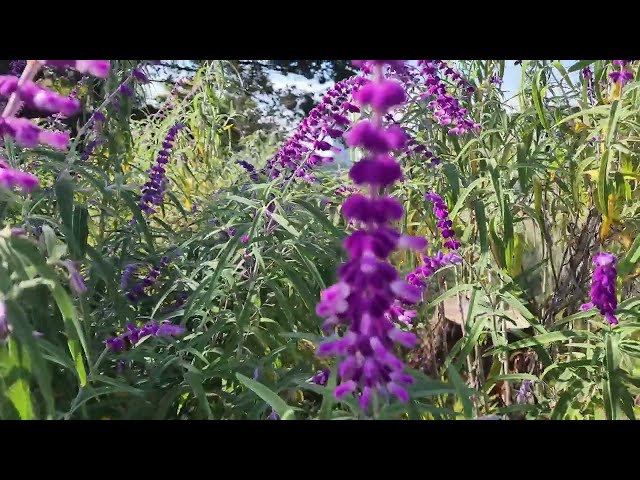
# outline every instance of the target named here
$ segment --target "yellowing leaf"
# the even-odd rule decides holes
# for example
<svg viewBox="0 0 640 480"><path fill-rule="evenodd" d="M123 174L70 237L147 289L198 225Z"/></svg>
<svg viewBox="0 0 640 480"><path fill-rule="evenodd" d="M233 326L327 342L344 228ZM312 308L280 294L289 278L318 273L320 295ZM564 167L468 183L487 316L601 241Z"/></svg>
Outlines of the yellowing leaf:
<svg viewBox="0 0 640 480"><path fill-rule="evenodd" d="M618 82L617 81L614 85L614 87L610 96L610 101L612 101L620 97L621 91L621 84Z"/></svg>
<svg viewBox="0 0 640 480"><path fill-rule="evenodd" d="M584 172L584 174L589 175L589 176L593 181L597 181L599 177L599 170L595 169L587 171Z"/></svg>
<svg viewBox="0 0 640 480"><path fill-rule="evenodd" d="M612 223L610 218L606 216L603 216L603 219L600 231L600 236L602 242L607 237L610 232Z"/></svg>
<svg viewBox="0 0 640 480"><path fill-rule="evenodd" d="M616 204L616 196L614 193L610 193L608 199L608 217L611 218L613 224L618 218L618 216L615 210Z"/></svg>
<svg viewBox="0 0 640 480"><path fill-rule="evenodd" d="M576 121L574 128L575 132L578 133L588 128L588 126L584 123L580 121Z"/></svg>

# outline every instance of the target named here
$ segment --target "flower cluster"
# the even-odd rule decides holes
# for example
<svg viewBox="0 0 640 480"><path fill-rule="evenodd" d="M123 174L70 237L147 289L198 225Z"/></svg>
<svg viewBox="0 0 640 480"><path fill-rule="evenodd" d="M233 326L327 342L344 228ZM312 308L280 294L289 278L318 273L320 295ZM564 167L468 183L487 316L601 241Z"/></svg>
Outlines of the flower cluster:
<svg viewBox="0 0 640 480"><path fill-rule="evenodd" d="M29 60L19 76L15 75L6 75L0 76L0 97L8 97L9 99L0 117L0 137L7 135L13 138L19 145L29 148L42 144L60 150L65 150L69 143L69 137L67 133L47 131L37 126L29 120L15 117L23 103L32 108L51 113L60 113L66 116L72 115L78 112L80 108L80 103L76 98L63 96L42 87L33 81L42 65L69 66L83 73L88 73L103 78L107 77L109 70L109 60ZM10 188L17 186L27 192L38 186L37 178L27 173L12 169L3 161L0 167L0 185Z"/></svg>
<svg viewBox="0 0 640 480"><path fill-rule="evenodd" d="M117 336L108 338L105 342L108 349L113 352L119 352L131 347L135 347L140 341L149 336L168 337L175 337L183 334L186 330L185 328L167 321L159 323L153 320L138 328L133 324L127 324L127 331Z"/></svg>
<svg viewBox="0 0 640 480"><path fill-rule="evenodd" d="M431 192L425 195L425 199L429 201L433 204L433 210L434 214L438 220L437 225L441 232L442 237L445 241L444 246L450 249L455 250L459 248L461 244L455 237L455 233L452 227L453 225L452 221L448 218L448 208L444 200L437 193Z"/></svg>
<svg viewBox="0 0 640 480"><path fill-rule="evenodd" d="M591 308L596 307L599 311L612 326L618 324L618 320L615 314L617 307L616 284L617 271L616 268L617 259L613 254L606 252L600 252L594 256L593 261L595 268L593 275L591 291L591 302L581 306L581 310L587 310Z"/></svg>
<svg viewBox="0 0 640 480"><path fill-rule="evenodd" d="M0 300L0 346L3 344L12 332L12 327L7 317L6 306L4 301Z"/></svg>
<svg viewBox="0 0 640 480"><path fill-rule="evenodd" d="M316 181L311 172L314 167L332 162L334 157L319 154L319 152L340 152L339 148L329 143L330 139L337 139L342 137L345 131L352 124L348 114L359 112L359 108L350 101L358 89L364 83L364 78L360 76L354 76L337 83L324 96L319 104L311 110L308 117L304 119L290 138L267 164L265 171L272 177L278 177L283 170L287 170L297 177L310 182Z"/></svg>
<svg viewBox="0 0 640 480"><path fill-rule="evenodd" d="M100 78L107 78L109 71L109 60L37 60L41 64L60 68L64 68L66 67L71 68L81 73L88 74Z"/></svg>
<svg viewBox="0 0 640 480"><path fill-rule="evenodd" d="M257 182L260 178L256 170L255 166L248 162L244 160L238 160L236 163L242 167L249 175L251 179L253 182Z"/></svg>
<svg viewBox="0 0 640 480"><path fill-rule="evenodd" d="M81 295L86 293L87 289L83 277L79 271L76 262L68 260L63 262L62 262L64 266L67 270L69 274L69 279L71 288L76 294Z"/></svg>
<svg viewBox="0 0 640 480"><path fill-rule="evenodd" d="M622 87L629 82L634 79L634 74L632 70L628 66L632 60L613 60L613 65L621 69L610 73L609 76L610 80Z"/></svg>
<svg viewBox="0 0 640 480"><path fill-rule="evenodd" d="M317 372L312 378L312 382L318 385L319 385L323 386L327 384L331 373L331 371L329 368L325 368L322 370Z"/></svg>
<svg viewBox="0 0 640 480"><path fill-rule="evenodd" d="M147 274L141 281L137 282L132 286L130 286L131 282L135 275L139 270L139 266L136 264L130 264L126 266L122 275L120 286L122 290L130 289L129 290L126 295L129 300L134 303L147 295L146 291L154 285L158 279L162 270L169 265L171 258L166 255L161 258L157 267L152 267Z"/></svg>
<svg viewBox="0 0 640 480"><path fill-rule="evenodd" d="M319 346L317 356L340 356L338 371L340 382L333 393L339 399L351 394L358 394L361 407L366 412L375 394L386 398L391 394L406 403L410 397L404 385L411 383L412 378L404 372L404 363L393 353L396 344L410 348L416 345L416 336L399 328L384 315L397 299L407 303L414 303L422 297L420 290L404 281L387 259L396 248L424 250L427 242L422 238L402 235L391 226L391 222L400 219L404 213L401 203L384 191L402 178L402 169L389 153L403 147L405 139L399 130L382 126L384 115L406 101L406 94L401 84L383 77L383 67L386 61L371 60L364 63L374 74L374 80L363 84L353 97L361 108L371 107L372 115L371 121L364 120L352 128L347 137L348 144L365 149L366 156L352 166L349 175L355 184L368 189L368 195L356 193L347 198L342 207L344 216L362 226L346 238L343 244L349 258L338 270L339 281L322 292L315 313L326 319L322 329L328 331L340 325L346 326L346 332L342 337L329 339Z"/></svg>
<svg viewBox="0 0 640 480"><path fill-rule="evenodd" d="M27 193L32 191L39 183L38 178L32 174L11 168L4 160L0 159L0 185L6 189L10 190L16 187Z"/></svg>
<svg viewBox="0 0 640 480"><path fill-rule="evenodd" d="M177 134L184 126L179 123L170 128L162 144L162 148L159 152L155 163L147 172L149 175L149 179L141 189L143 194L139 203L140 209L149 215L157 213L156 209L152 206L157 206L162 204L168 180L166 174L165 165L168 163L170 151L173 147L173 143Z"/></svg>
<svg viewBox="0 0 640 480"><path fill-rule="evenodd" d="M448 265L459 264L462 262L462 258L457 252L453 251L444 254L439 250L436 255L430 256L423 254L421 256L423 264L419 266L412 272L407 275L406 279L409 284L423 290L427 287L427 279L440 269ZM387 319L398 321L407 325L411 325L414 317L417 315L417 311L406 309L402 302L396 301L386 313Z"/></svg>
<svg viewBox="0 0 640 480"><path fill-rule="evenodd" d="M430 163L426 164L429 166L436 166L441 163L441 159L427 148L426 146L419 144L416 140L411 138L407 141L407 145L404 151L407 155L420 155Z"/></svg>
<svg viewBox="0 0 640 480"><path fill-rule="evenodd" d="M457 252L453 251L444 254L439 250L435 255L431 256L426 255L422 255L423 264L419 266L411 273L407 275L407 281L411 284L424 289L427 285L426 280L434 274L434 273L448 265L459 264L462 262L462 258Z"/></svg>
<svg viewBox="0 0 640 480"><path fill-rule="evenodd" d="M450 77L452 81L456 82L458 87L469 93L473 93L474 89L461 75L450 66L441 60L419 60L420 72L425 78L424 84L428 87L427 92L422 94L420 98L436 97L436 99L429 102L429 107L433 110L434 116L440 125L452 127L447 131L451 135L461 135L469 131L479 129L480 125L466 118L468 109L462 107L459 100L447 92L447 82L443 80L441 76Z"/></svg>
<svg viewBox="0 0 640 480"><path fill-rule="evenodd" d="M518 391L516 398L516 404L524 404L528 403L533 396L532 387L534 383L530 380L524 380L521 385L520 389Z"/></svg>

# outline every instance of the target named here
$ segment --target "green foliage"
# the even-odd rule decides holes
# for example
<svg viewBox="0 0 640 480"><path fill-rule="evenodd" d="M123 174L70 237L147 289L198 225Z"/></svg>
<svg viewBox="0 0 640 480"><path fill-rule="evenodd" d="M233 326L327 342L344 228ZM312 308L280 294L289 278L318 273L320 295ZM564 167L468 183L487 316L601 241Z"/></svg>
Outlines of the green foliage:
<svg viewBox="0 0 640 480"><path fill-rule="evenodd" d="M316 184L251 178L235 161L245 159L261 169L280 146L278 134L259 125L260 112L247 100L237 62L205 61L189 81L188 94L167 99L166 109L132 118L132 108L144 108L140 99L123 100L120 111L111 108L101 134L106 141L86 160L79 159L89 139L84 126L66 155L42 149L22 150L5 138L4 157L38 175L43 187L26 197L0 190L0 297L6 302L12 333L0 346L0 417L27 419L266 419L273 411L283 419L364 419L355 399L334 399L335 367L326 387L310 382L312 375L327 366L314 355L322 334L315 309L321 290L331 284L344 254L340 245L349 228L338 210L341 199L335 189L349 182L345 168L319 169ZM567 69L557 61L524 61L517 110L510 107L490 78L504 70L504 61L461 61L457 65L476 89L466 108L482 129L456 138L434 123L423 102L412 102L400 123L444 162L432 168L418 155L403 157L406 180L394 193L405 202L404 231L430 238L432 254L438 248L436 223L423 194L434 190L447 200L465 262L437 274L414 322L421 344L408 358L415 379L409 404L377 405L374 419L467 419L490 415L532 419L635 419L640 388L639 197L640 160L635 148L640 129L638 85L635 80L621 90L596 84L592 99L580 71L589 64L603 81L612 68L610 61L582 61ZM593 253L605 249L619 256L620 325L612 328L595 310L579 311L588 300ZM179 121L187 126L188 135L179 135L166 171L171 184L158 214L147 218L138 207L139 193L168 129ZM105 338L152 319L184 325L188 332L177 339L151 337L122 353L106 350ZM127 264L156 265L165 254L173 256L157 283L139 303L129 303L119 281ZM101 105L132 68L128 62L117 62L107 82L92 84L87 103ZM72 292L64 262L77 261L88 287L85 293ZM405 273L418 265L414 256L398 254L395 263ZM533 381L533 395L520 404L516 393L524 380ZM437 345L452 325L462 332L440 351ZM25 227L26 236L11 235L10 227ZM313 64L306 67L314 75L325 67Z"/></svg>

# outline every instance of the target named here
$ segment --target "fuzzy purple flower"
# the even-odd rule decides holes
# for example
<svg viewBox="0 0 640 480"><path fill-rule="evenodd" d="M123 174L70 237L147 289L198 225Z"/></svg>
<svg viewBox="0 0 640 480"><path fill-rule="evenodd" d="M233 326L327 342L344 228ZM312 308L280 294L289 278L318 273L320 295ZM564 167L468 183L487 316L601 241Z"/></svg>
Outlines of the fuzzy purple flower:
<svg viewBox="0 0 640 480"><path fill-rule="evenodd" d="M42 64L62 68L66 67L74 69L81 73L87 73L99 78L108 78L110 64L108 60L37 60Z"/></svg>
<svg viewBox="0 0 640 480"><path fill-rule="evenodd" d="M156 162L147 172L149 175L149 180L141 187L142 195L139 204L140 209L149 216L157 212L155 208L163 203L164 195L168 182L165 168L169 160L170 151L173 147L173 143L177 134L184 126L179 123L170 128L162 144L162 148L159 152Z"/></svg>
<svg viewBox="0 0 640 480"><path fill-rule="evenodd" d="M63 264L66 268L68 270L71 288L76 294L81 295L87 292L87 288L85 284L84 279L80 273L77 268L77 264L72 261L64 261Z"/></svg>
<svg viewBox="0 0 640 480"><path fill-rule="evenodd" d="M108 349L113 352L119 352L135 346L143 339L150 336L167 337L176 337L185 333L186 329L181 326L173 324L169 321L159 322L152 320L141 327L137 327L133 324L127 324L127 331L117 336L108 338L105 342Z"/></svg>
<svg viewBox="0 0 640 480"><path fill-rule="evenodd" d="M595 268L593 275L591 291L591 302L581 306L581 310L587 310L591 308L596 307L599 311L612 326L618 324L618 320L615 314L617 307L616 284L617 272L616 267L617 259L613 254L606 252L600 252L594 256L593 261Z"/></svg>
<svg viewBox="0 0 640 480"><path fill-rule="evenodd" d="M516 404L526 404L533 396L532 390L533 382L530 380L524 380L521 385L520 389L518 391L516 398Z"/></svg>
<svg viewBox="0 0 640 480"><path fill-rule="evenodd" d="M140 281L130 286L133 275L138 271L138 266L134 264L131 264L126 267L121 278L121 282L120 286L124 290L128 288L127 296L128 300L134 303L147 296L147 291L153 287L158 280L163 269L168 266L171 260L169 256L165 255L160 260L159 264L155 267L151 267L145 277Z"/></svg>
<svg viewBox="0 0 640 480"><path fill-rule="evenodd" d="M328 367L318 372L312 377L312 381L313 383L318 385L323 386L327 384L331 373L331 371Z"/></svg>
<svg viewBox="0 0 640 480"><path fill-rule="evenodd" d="M463 107L460 101L448 92L448 84L445 79L449 78L457 83L457 87L467 93L471 93L475 90L459 73L446 63L440 60L419 60L418 65L427 91L420 95L420 99L435 98L427 104L432 109L434 117L440 125L449 127L448 134L453 135L461 135L479 129L480 125L468 118L467 109Z"/></svg>
<svg viewBox="0 0 640 480"><path fill-rule="evenodd" d="M312 182L316 179L311 173L314 168L334 161L333 156L325 153L339 152L340 148L332 145L329 140L341 137L351 123L349 114L359 112L359 107L352 103L353 95L364 82L364 78L360 76L355 76L339 82L325 94L321 101L300 124L290 138L268 162L263 172L273 178L278 177L285 173L308 182Z"/></svg>
<svg viewBox="0 0 640 480"><path fill-rule="evenodd" d="M391 394L403 402L408 402L409 394L405 387L413 378L404 372L404 363L394 354L395 344L410 348L416 345L416 336L399 328L385 315L397 299L406 303L414 303L420 299L420 290L402 280L388 258L395 249L402 248L422 250L427 246L424 239L402 235L389 224L403 215L402 203L384 194L383 190L402 178L402 171L390 153L396 143L396 131L383 127L383 118L389 109L402 103L406 97L399 83L384 79L382 65L374 62L372 67L375 77L356 96L361 108L371 107L372 119L366 127L354 126L356 133L349 136L349 142L355 147L363 148L368 154L351 168L350 176L355 183L369 190L369 195L357 193L350 196L343 204L342 212L347 218L361 222L363 228L352 233L343 243L350 259L338 269L339 282L323 291L315 312L325 319L323 330L329 331L341 324L348 327L343 337L328 339L320 345L317 352L318 356L340 356L338 371L340 382L333 394L339 399L355 393L363 410L367 411L375 394L387 399Z"/></svg>
<svg viewBox="0 0 640 480"><path fill-rule="evenodd" d="M125 268L121 277L120 288L124 290L127 288L131 280L132 276L136 273L139 268L137 264L128 264Z"/></svg>
<svg viewBox="0 0 640 480"><path fill-rule="evenodd" d="M24 192L29 193L38 186L39 182L37 177L29 173L11 168L4 160L0 159L0 186L8 190L12 190L14 188L18 188Z"/></svg>
<svg viewBox="0 0 640 480"><path fill-rule="evenodd" d="M437 226L440 230L442 236L445 241L444 246L450 249L455 250L459 248L461 244L455 237L455 232L453 229L453 223L448 217L448 208L444 200L436 192L432 192L425 194L425 199L429 201L433 204L433 212L437 219Z"/></svg>
<svg viewBox="0 0 640 480"><path fill-rule="evenodd" d="M4 341L8 338L12 331L12 327L7 317L6 306L5 302L2 300L0 300L0 345L2 345Z"/></svg>

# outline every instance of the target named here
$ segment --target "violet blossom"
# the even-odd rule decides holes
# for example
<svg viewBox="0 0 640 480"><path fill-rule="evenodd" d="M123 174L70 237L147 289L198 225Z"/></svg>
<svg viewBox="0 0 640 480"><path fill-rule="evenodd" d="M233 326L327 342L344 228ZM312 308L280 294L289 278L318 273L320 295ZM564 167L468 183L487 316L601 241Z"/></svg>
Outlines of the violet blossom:
<svg viewBox="0 0 640 480"><path fill-rule="evenodd" d="M41 86L34 82L35 76L43 65L70 66L81 72L85 72L100 77L104 78L108 75L109 67L109 60L28 60L20 75L6 75L0 76L0 97L10 97L0 116L0 137L8 135L20 146L31 148L41 144L60 150L67 150L69 142L69 133L47 131L39 127L27 119L15 117L23 103L37 109L51 113L60 113L67 116L74 114L79 110L80 104L77 99L60 95ZM31 191L38 183L37 178L25 172L15 170L3 162L0 166L0 184L6 188L12 188L16 186L27 192Z"/></svg>
<svg viewBox="0 0 640 480"><path fill-rule="evenodd" d="M76 262L71 261L67 260L67 261L62 262L68 271L69 274L70 284L71 287L74 292L79 295L86 293L87 289L85 284L84 279L78 270Z"/></svg>
<svg viewBox="0 0 640 480"><path fill-rule="evenodd" d="M516 398L516 404L526 404L533 396L532 390L533 382L530 380L524 380L521 385L520 389L518 391Z"/></svg>
<svg viewBox="0 0 640 480"><path fill-rule="evenodd" d="M404 385L412 383L412 377L404 372L404 362L393 353L396 344L411 348L416 345L416 336L397 327L384 315L397 299L410 304L420 300L420 290L401 279L394 266L387 259L396 248L422 250L427 246L423 238L402 235L391 226L391 222L400 219L404 213L401 202L385 194L385 190L403 177L401 167L389 153L399 145L396 131L383 127L383 119L390 109L404 103L406 97L400 84L383 76L384 61L371 60L365 63L375 74L374 80L367 83L353 96L361 108L372 107L372 120L356 130L359 134L349 134L349 141L353 146L366 147L366 156L351 167L350 177L357 186L368 187L368 195L354 193L343 203L342 211L347 219L355 221L361 227L347 237L343 245L350 259L338 269L339 282L323 291L315 312L326 319L322 328L327 332L342 324L348 327L343 337L328 339L319 345L317 356L339 356L338 373L341 381L333 393L339 399L351 394L357 394L362 409L367 411L374 395L381 395L384 399L392 395L406 403L410 396Z"/></svg>
<svg viewBox="0 0 640 480"><path fill-rule="evenodd" d="M39 182L37 177L29 173L10 167L8 163L2 159L0 159L0 186L1 186L8 190L12 190L14 188L18 188L24 192L27 193L31 192L34 188L38 186Z"/></svg>
<svg viewBox="0 0 640 480"><path fill-rule="evenodd" d="M158 265L150 268L149 271L142 280L132 285L131 284L134 275L139 269L137 265L131 264L126 267L121 278L120 287L124 290L128 290L126 295L129 300L134 303L147 295L147 291L156 283L160 276L162 270L168 266L171 260L169 256L165 255L160 260Z"/></svg>
<svg viewBox="0 0 640 480"><path fill-rule="evenodd" d="M170 151L173 147L173 143L177 134L185 126L179 123L170 128L162 144L162 148L159 152L155 164L147 172L149 175L149 179L141 189L143 194L140 200L139 205L140 209L148 215L158 213L154 207L161 205L164 199L164 193L168 184L165 168L169 160Z"/></svg>
<svg viewBox="0 0 640 480"><path fill-rule="evenodd" d="M447 89L447 84L442 77L448 78L457 83L457 87L467 94L473 93L474 89L462 76L462 75L446 63L440 60L419 60L418 65L421 73L424 77L424 84L427 88L426 92L419 96L423 99L435 96L435 100L430 101L428 105L433 110L433 114L437 122L443 126L449 126L448 135L461 135L480 128L479 124L467 118L467 109L462 106L459 100L449 93Z"/></svg>
<svg viewBox="0 0 640 480"><path fill-rule="evenodd" d="M627 68L631 61L629 60L613 60L613 65L620 68L620 70L612 71L609 75L610 80L615 83L622 87L627 83L634 79L634 75L633 71L629 68Z"/></svg>
<svg viewBox="0 0 640 480"><path fill-rule="evenodd" d="M119 352L125 350L130 347L135 347L140 341L149 336L166 337L175 337L185 333L186 329L182 326L173 324L169 321L165 321L160 323L154 320L148 322L141 327L137 327L131 323L127 324L127 331L114 337L109 337L105 342L107 349L113 352Z"/></svg>
<svg viewBox="0 0 640 480"><path fill-rule="evenodd" d="M320 155L320 152L339 152L340 148L333 146L328 140L341 138L350 124L349 113L359 113L359 108L352 103L353 94L364 82L363 77L355 76L337 83L324 96L319 104L311 110L308 117L303 120L294 133L267 164L263 171L273 178L280 176L285 171L294 176L310 182L316 181L311 172L314 168L333 161L333 156Z"/></svg>
<svg viewBox="0 0 640 480"><path fill-rule="evenodd" d="M0 299L0 345L2 345L6 340L12 332L12 327L8 319L6 309L6 305L4 301Z"/></svg>
<svg viewBox="0 0 640 480"><path fill-rule="evenodd" d="M617 271L616 267L617 259L613 254L606 252L600 252L594 256L593 261L595 268L593 275L591 291L591 302L582 305L580 309L584 311L594 307L598 309L599 311L612 326L618 324L618 320L615 314L617 308L616 283Z"/></svg>
<svg viewBox="0 0 640 480"><path fill-rule="evenodd" d="M318 372L312 377L312 381L313 383L318 385L323 386L327 384L331 373L331 370L328 368L324 368L324 369Z"/></svg>
<svg viewBox="0 0 640 480"><path fill-rule="evenodd" d="M448 208L444 200L436 192L430 192L425 195L425 199L429 201L433 204L433 210L434 214L438 220L437 225L441 232L442 237L445 241L444 246L450 249L455 250L459 248L461 244L455 237L455 232L453 229L453 223L448 217Z"/></svg>

